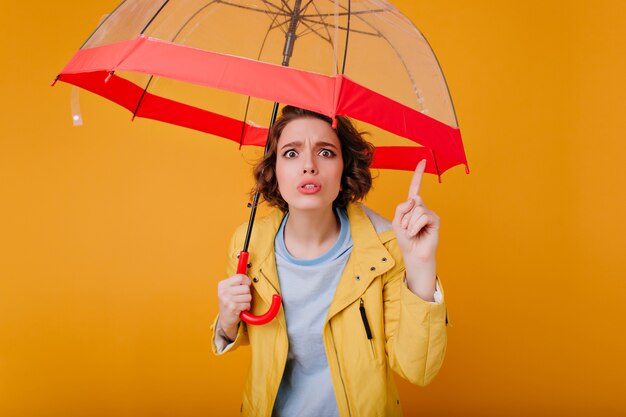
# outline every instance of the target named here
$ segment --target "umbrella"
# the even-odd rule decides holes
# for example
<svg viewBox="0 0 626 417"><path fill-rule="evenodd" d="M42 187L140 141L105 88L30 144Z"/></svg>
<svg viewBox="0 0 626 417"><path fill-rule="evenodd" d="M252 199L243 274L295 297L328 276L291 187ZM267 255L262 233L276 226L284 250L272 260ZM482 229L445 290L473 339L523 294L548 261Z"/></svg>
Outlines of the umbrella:
<svg viewBox="0 0 626 417"><path fill-rule="evenodd" d="M468 166L454 109L444 76L430 45L412 22L385 0L125 0L103 20L55 79L83 88L115 102L131 111L133 116L154 119L194 129L235 141L240 146L265 146L268 131L277 115L279 103L301 107L332 117L347 116L368 124L374 132L376 150L372 168L412 170L420 159L427 159L426 172L439 175L457 165ZM280 296L275 295L268 313L258 317L246 312L241 317L250 324L261 324L272 319L280 307ZM247 239L239 260L238 273L245 273L249 240L258 201L257 194L253 201Z"/></svg>

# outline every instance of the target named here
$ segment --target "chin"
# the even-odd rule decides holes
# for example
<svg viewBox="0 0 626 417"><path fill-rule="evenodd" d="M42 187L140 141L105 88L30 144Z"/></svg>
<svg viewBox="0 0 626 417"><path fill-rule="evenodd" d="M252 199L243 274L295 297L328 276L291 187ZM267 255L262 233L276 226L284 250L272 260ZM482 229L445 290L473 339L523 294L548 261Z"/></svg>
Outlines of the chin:
<svg viewBox="0 0 626 417"><path fill-rule="evenodd" d="M332 209L334 199L329 201L318 198L311 198L311 196L306 196L306 198L302 198L299 195L298 198L284 199L287 203L290 210L309 210Z"/></svg>

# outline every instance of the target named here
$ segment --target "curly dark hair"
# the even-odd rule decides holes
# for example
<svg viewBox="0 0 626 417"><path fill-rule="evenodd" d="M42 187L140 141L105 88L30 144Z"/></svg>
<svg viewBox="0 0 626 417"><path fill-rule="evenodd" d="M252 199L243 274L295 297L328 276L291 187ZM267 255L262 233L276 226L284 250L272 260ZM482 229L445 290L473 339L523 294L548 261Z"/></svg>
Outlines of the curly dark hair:
<svg viewBox="0 0 626 417"><path fill-rule="evenodd" d="M340 141L343 161L343 170L341 180L341 190L333 204L333 208L346 208L348 203L358 201L365 197L372 186L372 177L369 167L373 161L374 145L364 139L365 132L359 132L347 117L336 116L337 125L335 130ZM324 115L308 110L292 106L284 106L281 115L274 124L269 135L269 148L267 154L257 163L253 173L256 183L252 192L258 191L271 206L276 206L284 212L288 211L288 204L280 194L275 170L276 166L278 140L283 130L287 124L294 120L308 117L320 119L332 125L332 119Z"/></svg>

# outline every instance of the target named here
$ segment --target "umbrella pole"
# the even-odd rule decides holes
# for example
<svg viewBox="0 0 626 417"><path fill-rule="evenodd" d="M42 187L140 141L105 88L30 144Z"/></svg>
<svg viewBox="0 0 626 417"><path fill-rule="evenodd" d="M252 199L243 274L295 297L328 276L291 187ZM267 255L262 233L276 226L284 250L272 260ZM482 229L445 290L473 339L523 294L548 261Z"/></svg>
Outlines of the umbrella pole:
<svg viewBox="0 0 626 417"><path fill-rule="evenodd" d="M250 241L253 226L256 214L258 203L260 196L260 192L256 191L253 197L253 200L251 206L251 211L247 230L243 248L243 252L248 252L248 249ZM264 152L264 156L266 155L269 149L269 143L270 132L273 125L277 117L279 103L275 102L274 105L270 122Z"/></svg>
<svg viewBox="0 0 626 417"><path fill-rule="evenodd" d="M288 30L285 35L285 43L283 53L283 59L282 66L289 66L290 59L293 53L293 49L296 38L296 30L300 15L301 0L296 0L293 10L291 14L291 19ZM248 252L248 249L259 198L260 197L258 191L254 193L252 205L246 236L244 243L243 252ZM269 147L270 132L277 117L278 111L279 103L275 101L268 130L264 152L264 156L268 153Z"/></svg>
<svg viewBox="0 0 626 417"><path fill-rule="evenodd" d="M285 41L282 66L289 66L289 62L293 52L293 49L296 38L296 30L300 14L301 0L296 0L291 15L291 19L288 31L285 35ZM261 194L257 191L254 193L249 221L243 248L239 255L237 274L246 274L249 254L248 250L258 203ZM252 314L248 311L241 312L240 318L248 324L257 325L265 324L272 320L278 313L281 305L281 296L277 294L273 294L271 306L267 312L258 316ZM279 103L275 102L273 108L272 114L269 125L264 152L265 156L269 150L271 130L278 115Z"/></svg>
<svg viewBox="0 0 626 417"><path fill-rule="evenodd" d="M282 300L280 294L273 294L271 305L268 311L261 315L254 315L248 311L241 311L240 316L241 320L251 325L262 325L271 321L279 312ZM237 274L245 274L249 265L248 260L249 255L248 248L260 195L257 190L254 195L243 251L239 252L239 257L237 269ZM275 102L269 129L264 154L267 153L269 146L269 137L272 126L276 119L279 103Z"/></svg>

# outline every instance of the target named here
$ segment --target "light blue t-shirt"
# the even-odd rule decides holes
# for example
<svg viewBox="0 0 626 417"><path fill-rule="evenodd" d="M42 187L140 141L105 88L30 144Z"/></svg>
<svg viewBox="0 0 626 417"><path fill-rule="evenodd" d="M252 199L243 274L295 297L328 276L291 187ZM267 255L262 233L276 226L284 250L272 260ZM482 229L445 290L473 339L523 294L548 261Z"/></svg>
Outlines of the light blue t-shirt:
<svg viewBox="0 0 626 417"><path fill-rule="evenodd" d="M295 258L287 251L284 241L284 229L288 214L284 218L275 238L276 261L289 342L288 358L274 406L273 417L338 417L339 415L323 341L322 333L326 316L340 278L350 255L353 246L347 214L344 209L335 211L340 218L340 234L335 244L324 254L318 258L306 260Z"/></svg>

